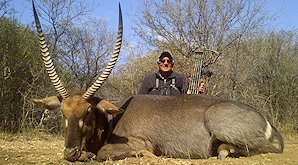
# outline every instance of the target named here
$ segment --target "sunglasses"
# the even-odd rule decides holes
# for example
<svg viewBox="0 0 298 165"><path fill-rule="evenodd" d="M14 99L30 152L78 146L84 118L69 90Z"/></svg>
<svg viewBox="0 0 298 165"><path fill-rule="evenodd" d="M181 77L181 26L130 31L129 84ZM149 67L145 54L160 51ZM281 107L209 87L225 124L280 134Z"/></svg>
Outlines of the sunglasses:
<svg viewBox="0 0 298 165"><path fill-rule="evenodd" d="M165 63L165 62L169 63L173 63L173 60L160 60L159 63Z"/></svg>

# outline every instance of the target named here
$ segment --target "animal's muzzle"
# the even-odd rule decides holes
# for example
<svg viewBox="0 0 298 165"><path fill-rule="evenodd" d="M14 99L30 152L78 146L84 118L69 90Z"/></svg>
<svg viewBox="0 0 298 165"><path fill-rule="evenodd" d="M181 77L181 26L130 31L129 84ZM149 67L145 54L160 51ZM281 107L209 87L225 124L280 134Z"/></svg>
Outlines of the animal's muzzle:
<svg viewBox="0 0 298 165"><path fill-rule="evenodd" d="M65 148L64 151L64 158L69 161L74 162L74 161L78 160L79 156L80 158L81 152L78 147L74 147L76 148Z"/></svg>

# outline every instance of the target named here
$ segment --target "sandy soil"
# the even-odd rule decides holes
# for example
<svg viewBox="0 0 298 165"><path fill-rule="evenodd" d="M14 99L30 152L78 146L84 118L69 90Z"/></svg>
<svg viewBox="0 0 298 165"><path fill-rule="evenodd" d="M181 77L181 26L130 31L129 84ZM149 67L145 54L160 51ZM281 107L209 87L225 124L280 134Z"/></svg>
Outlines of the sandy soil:
<svg viewBox="0 0 298 165"><path fill-rule="evenodd" d="M298 137L292 137L285 140L285 148L284 153L280 154L266 154L258 155L250 157L232 158L228 158L225 160L219 160L214 157L207 159L201 159L197 160L189 159L177 159L157 157L155 158L127 158L123 160L117 161L106 161L101 163L94 161L90 161L86 163L79 162L71 163L63 159L63 153L62 155L63 145L64 140L62 136L58 136L43 134L25 134L12 135L0 133L0 164L14 164L62 164L108 164L106 165L113 164L121 165L124 164L151 164L155 165L162 164L170 165L174 164L193 165L197 164L204 165L240 165L238 164L247 165L298 165Z"/></svg>

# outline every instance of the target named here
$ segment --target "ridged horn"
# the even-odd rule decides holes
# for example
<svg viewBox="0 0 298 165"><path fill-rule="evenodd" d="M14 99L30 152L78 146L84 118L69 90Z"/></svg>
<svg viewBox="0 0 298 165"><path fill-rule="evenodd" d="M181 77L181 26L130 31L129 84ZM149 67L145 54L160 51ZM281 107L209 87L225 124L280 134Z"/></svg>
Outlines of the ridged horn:
<svg viewBox="0 0 298 165"><path fill-rule="evenodd" d="M120 3L119 4L119 16L118 29L118 33L116 42L114 48L113 53L110 60L108 64L105 68L104 70L94 83L88 89L83 95L82 97L85 99L87 99L95 94L95 93L102 85L108 77L110 74L112 70L115 65L119 55L122 42L123 28L122 17L122 13Z"/></svg>
<svg viewBox="0 0 298 165"><path fill-rule="evenodd" d="M43 33L39 19L35 8L34 1L32 0L33 9L35 21L36 26L38 35L40 49L42 54L42 58L45 65L46 69L51 81L53 84L57 92L61 95L63 99L67 98L69 95L64 87L60 81L60 79L57 73L56 72L55 67L52 60L50 55L49 52L46 40L45 39L44 33Z"/></svg>

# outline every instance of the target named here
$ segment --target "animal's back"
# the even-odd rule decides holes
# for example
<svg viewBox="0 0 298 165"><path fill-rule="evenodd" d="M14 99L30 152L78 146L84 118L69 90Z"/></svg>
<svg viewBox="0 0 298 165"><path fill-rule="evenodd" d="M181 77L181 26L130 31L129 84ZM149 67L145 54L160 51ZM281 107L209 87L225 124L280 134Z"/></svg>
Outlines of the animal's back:
<svg viewBox="0 0 298 165"><path fill-rule="evenodd" d="M177 96L166 96L145 95L135 96L130 102L125 112L114 130L114 134L115 134L121 137L141 139L145 141L146 148L152 148L155 155L165 155L173 157L192 158L205 158L209 157L210 139L211 138L208 131L205 127L204 120L204 114L208 107L222 101L222 100L206 96L193 96L189 95Z"/></svg>
<svg viewBox="0 0 298 165"><path fill-rule="evenodd" d="M121 143L126 145L126 149L135 151L142 150L147 150L157 155L163 155L171 157L188 158L207 158L213 155L219 145L224 143L231 144L237 147L244 148L248 147L253 152L258 152L262 153L271 152L277 152L269 147L267 152L258 150L265 145L269 145L270 140L274 134L279 133L270 131L276 131L261 114L251 107L245 104L223 100L215 97L200 95L161 96L149 95L141 95L131 98L127 104L125 112L114 129L113 133L116 138L112 139L111 143ZM283 143L281 138L280 143Z"/></svg>

